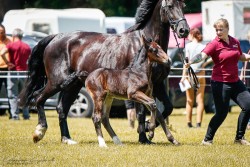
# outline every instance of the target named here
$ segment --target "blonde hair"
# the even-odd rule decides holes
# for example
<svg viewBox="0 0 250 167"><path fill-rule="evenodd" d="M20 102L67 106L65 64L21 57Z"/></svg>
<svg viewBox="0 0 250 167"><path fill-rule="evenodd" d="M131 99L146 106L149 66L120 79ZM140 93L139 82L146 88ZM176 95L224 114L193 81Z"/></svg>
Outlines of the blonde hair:
<svg viewBox="0 0 250 167"><path fill-rule="evenodd" d="M222 25L224 25L224 27L229 29L229 24L227 20L228 19L221 18L219 19L215 22L213 26L215 27L213 28L217 28L217 26Z"/></svg>

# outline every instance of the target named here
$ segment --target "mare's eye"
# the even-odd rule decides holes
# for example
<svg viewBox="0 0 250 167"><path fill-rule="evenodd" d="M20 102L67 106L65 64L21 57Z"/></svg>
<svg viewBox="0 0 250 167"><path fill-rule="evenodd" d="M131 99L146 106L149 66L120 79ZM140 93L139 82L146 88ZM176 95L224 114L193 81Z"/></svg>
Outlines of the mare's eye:
<svg viewBox="0 0 250 167"><path fill-rule="evenodd" d="M173 3L168 2L166 6L170 9L173 9L174 7Z"/></svg>
<svg viewBox="0 0 250 167"><path fill-rule="evenodd" d="M150 38L147 39L148 42L152 42L152 39Z"/></svg>
<svg viewBox="0 0 250 167"><path fill-rule="evenodd" d="M169 9L173 10L172 9L174 8L172 4L168 4L170 5L167 5Z"/></svg>

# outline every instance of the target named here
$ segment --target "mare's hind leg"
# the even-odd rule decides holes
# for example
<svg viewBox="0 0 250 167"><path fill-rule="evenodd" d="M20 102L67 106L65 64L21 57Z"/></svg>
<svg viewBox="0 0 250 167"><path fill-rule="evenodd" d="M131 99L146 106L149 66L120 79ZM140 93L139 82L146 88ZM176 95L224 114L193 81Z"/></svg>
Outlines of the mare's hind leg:
<svg viewBox="0 0 250 167"><path fill-rule="evenodd" d="M122 143L116 134L111 126L109 119L110 111L113 99L112 98L108 98L108 96L105 100L105 103L103 105L103 112L102 110L103 114L102 123L112 139L114 143L118 145L122 145Z"/></svg>
<svg viewBox="0 0 250 167"><path fill-rule="evenodd" d="M67 120L68 113L70 108L72 104L76 98L79 92L82 87L82 83L79 81L74 81L76 82L72 85L66 90L61 91L59 98L59 102L57 107L57 111L59 115L59 124L61 132L61 139L62 143L68 144L70 145L77 144L77 142L71 139L68 127Z"/></svg>
<svg viewBox="0 0 250 167"><path fill-rule="evenodd" d="M52 96L56 93L58 92L58 90L54 88L52 88L48 83L43 90L42 90L40 94L36 94L35 100L36 108L37 106L38 116L38 126L37 124L36 129L33 135L33 140L35 144L43 138L48 127L46 119L46 116L44 110L44 105L47 99Z"/></svg>

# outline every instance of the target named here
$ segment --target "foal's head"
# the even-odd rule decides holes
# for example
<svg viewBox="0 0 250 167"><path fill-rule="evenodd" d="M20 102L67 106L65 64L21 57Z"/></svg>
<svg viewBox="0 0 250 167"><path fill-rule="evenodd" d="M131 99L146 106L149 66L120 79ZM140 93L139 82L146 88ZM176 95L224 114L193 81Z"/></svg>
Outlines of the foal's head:
<svg viewBox="0 0 250 167"><path fill-rule="evenodd" d="M152 39L146 39L145 36L142 36L142 40L147 51L147 55L151 63L152 62L157 62L157 63L169 65L170 62L171 64L171 59L164 51L161 47L161 46L156 43L157 42L150 40Z"/></svg>

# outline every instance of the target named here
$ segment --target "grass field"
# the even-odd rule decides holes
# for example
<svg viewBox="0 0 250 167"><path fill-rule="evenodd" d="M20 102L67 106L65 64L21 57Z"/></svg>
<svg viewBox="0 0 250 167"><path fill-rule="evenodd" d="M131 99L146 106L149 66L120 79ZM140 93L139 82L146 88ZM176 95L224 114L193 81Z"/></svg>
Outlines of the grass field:
<svg viewBox="0 0 250 167"><path fill-rule="evenodd" d="M240 108L234 107L232 112L228 116L223 124L217 132L214 141L214 145L210 146L201 146L200 144L205 134L207 125L212 115L213 114L205 114L202 128L194 128L190 129L186 127L185 115L182 114L185 109L175 109L169 119L172 126L172 132L175 137L182 144L179 146L174 146L168 142L161 128L156 128L155 138L153 139L154 145L142 145L138 143L138 135L135 129L129 129L128 124L126 119L110 119L114 129L123 143L123 146L118 146L113 144L111 139L103 128L104 136L109 148L99 148L95 131L91 119L68 118L68 122L72 138L80 143L71 146L60 143L60 133L56 111L47 111L46 114L49 127L43 140L35 145L32 140L32 134L37 123L37 114L31 114L31 120L27 121L22 120L18 121L14 121L8 120L8 116L0 116L0 166L56 166L93 166L138 167L154 166L186 167L186 166L199 167L207 166L216 167L224 166L229 167L245 167L250 166L250 147L233 144L236 128L237 120ZM247 131L246 138L250 140L250 131ZM195 114L193 118L195 123Z"/></svg>

